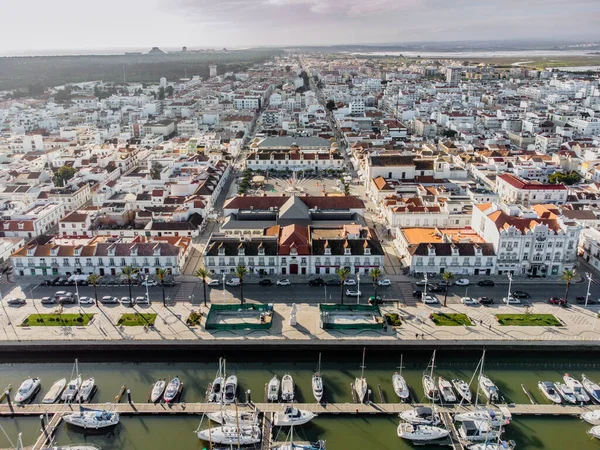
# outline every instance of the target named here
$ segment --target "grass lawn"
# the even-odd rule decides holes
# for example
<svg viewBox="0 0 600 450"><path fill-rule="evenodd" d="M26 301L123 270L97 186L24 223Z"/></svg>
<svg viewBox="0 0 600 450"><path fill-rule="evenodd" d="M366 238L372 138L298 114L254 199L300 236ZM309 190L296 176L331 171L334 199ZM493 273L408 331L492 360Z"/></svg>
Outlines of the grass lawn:
<svg viewBox="0 0 600 450"><path fill-rule="evenodd" d="M95 314L33 314L25 318L21 325L22 326L87 326L94 315Z"/></svg>
<svg viewBox="0 0 600 450"><path fill-rule="evenodd" d="M464 325L471 326L473 325L468 316L464 314L457 314L434 313L430 316L436 326L459 326Z"/></svg>
<svg viewBox="0 0 600 450"><path fill-rule="evenodd" d="M562 326L562 324L553 314L497 314L496 317L500 325L513 326Z"/></svg>
<svg viewBox="0 0 600 450"><path fill-rule="evenodd" d="M384 316L386 321L388 325L393 326L400 326L401 324L401 320L398 314L394 313L389 313Z"/></svg>
<svg viewBox="0 0 600 450"><path fill-rule="evenodd" d="M137 326L154 325L157 315L158 314L152 313L147 313L143 314L135 313L126 313L121 316L116 325L131 326Z"/></svg>

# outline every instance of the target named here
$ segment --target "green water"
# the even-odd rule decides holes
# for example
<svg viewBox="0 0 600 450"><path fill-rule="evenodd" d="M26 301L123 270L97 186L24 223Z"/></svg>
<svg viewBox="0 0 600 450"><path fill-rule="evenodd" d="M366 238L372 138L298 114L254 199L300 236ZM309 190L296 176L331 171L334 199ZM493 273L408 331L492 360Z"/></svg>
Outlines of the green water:
<svg viewBox="0 0 600 450"><path fill-rule="evenodd" d="M194 362L160 362L138 363L81 361L79 367L83 377L94 376L99 387L94 402L111 402L124 382L131 391L133 402L146 402L152 384L156 379L179 376L185 384L182 400L186 402L202 401L208 383L214 378L217 367L216 359L211 355L194 355ZM539 380L558 381L566 371L580 377L581 373L600 381L600 364L595 364L595 354L568 354L559 356L547 354L488 354L485 373L495 381L507 402L529 403L521 388L523 383L539 403L546 402L536 386ZM207 447L193 433L201 419L197 416L157 417L124 417L118 426L109 433L85 434L78 429L62 425L56 436L59 444L88 442L98 444L104 449L201 449ZM295 431L300 440L326 439L328 450L408 449L413 447L396 436L397 418L392 416L322 416ZM298 362L285 362L285 355L264 355L256 354L228 355L227 372L237 374L239 382L239 399L245 401L243 392L249 389L254 402L263 401L265 383L275 374L292 373L296 384L298 401L313 402L310 383L318 356L304 353L295 358ZM519 450L600 449L600 442L593 441L586 433L590 426L575 418L516 417L507 428L505 438L516 440ZM323 354L322 368L327 402L351 402L350 384L360 373L360 352L349 354ZM40 402L45 392L57 378L71 377L72 363L64 362L50 364L34 363L0 364L0 389L11 383L16 388L26 376L41 376L42 390L35 400ZM367 353L365 377L379 402L378 383L387 401L396 401L391 385L391 376L399 362L399 355ZM478 360L478 355L467 353L437 353L436 374L451 378L460 377L469 381ZM403 372L417 400L422 400L421 375L431 355L423 353L405 354ZM16 442L18 433L22 432L24 445L31 445L38 437L40 425L38 418L4 419L0 422L10 438ZM10 443L0 434L0 447L7 448ZM279 440L285 440L286 432L276 430ZM268 359L263 364L254 361ZM432 447L418 446L424 450Z"/></svg>

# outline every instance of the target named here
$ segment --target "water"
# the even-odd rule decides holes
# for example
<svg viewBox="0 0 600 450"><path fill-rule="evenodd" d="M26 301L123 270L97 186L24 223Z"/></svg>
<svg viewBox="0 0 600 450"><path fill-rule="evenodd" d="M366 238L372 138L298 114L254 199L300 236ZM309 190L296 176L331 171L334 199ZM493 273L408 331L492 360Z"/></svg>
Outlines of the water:
<svg viewBox="0 0 600 450"><path fill-rule="evenodd" d="M213 379L217 368L217 356L194 353L186 356L174 355L175 362L128 362L96 362L81 360L79 366L83 377L94 376L99 386L94 402L111 402L124 382L130 388L134 402L146 402L152 382L159 378L179 376L185 384L182 400L187 402L202 401L208 383ZM167 448L180 449L202 449L208 446L199 441L193 432L198 426L200 416L152 417L124 417L112 432L87 434L63 424L56 435L59 444L87 442L99 445L104 449L158 450ZM584 373L593 379L600 380L600 364L594 363L594 354L508 354L488 352L485 371L497 384L506 400L517 403L529 403L521 388L521 383L526 385L537 402L546 403L537 387L538 380L558 381L566 371L578 376ZM392 416L322 416L297 430L297 438L304 440L326 439L328 450L408 449L413 447L396 436L397 418ZM228 355L227 372L238 374L240 399L245 401L244 391L250 389L253 401L263 401L265 383L275 374L281 376L288 371L294 376L299 401L313 402L310 381L319 355L302 352L297 355L297 362L284 362L286 355L251 353ZM575 418L515 417L504 436L516 440L519 450L596 449L600 443L591 440L586 433L590 426ZM324 353L322 366L327 402L351 402L350 384L360 372L361 351L349 353ZM16 388L27 375L42 377L42 390L37 397L38 402L56 379L70 376L73 364L67 361L50 364L37 362L5 364L0 365L0 389L10 383ZM378 402L377 384L381 385L386 401L396 401L391 385L391 376L399 362L399 354L367 352L365 374ZM469 380L478 361L479 354L466 352L456 353L438 352L436 373L450 379L457 377ZM404 354L404 374L418 400L422 400L421 376L431 354L421 352ZM20 431L25 445L31 445L39 435L39 418L0 419L9 437L15 442ZM8 448L10 443L0 434L0 447ZM278 440L286 440L286 431L279 431ZM191 358L199 361L180 361ZM266 358L264 363L255 362ZM419 446L424 450L431 448Z"/></svg>

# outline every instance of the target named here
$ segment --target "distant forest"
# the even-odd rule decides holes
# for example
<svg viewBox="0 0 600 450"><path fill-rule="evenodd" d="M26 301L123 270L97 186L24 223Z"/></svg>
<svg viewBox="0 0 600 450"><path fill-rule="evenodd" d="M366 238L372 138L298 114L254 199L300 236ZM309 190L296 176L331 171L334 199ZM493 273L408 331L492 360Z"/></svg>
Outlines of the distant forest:
<svg viewBox="0 0 600 450"><path fill-rule="evenodd" d="M260 63L283 52L277 49L250 49L207 53L181 52L158 55L97 55L75 56L0 57L0 90L48 87L70 83L100 80L107 82L123 82L124 78L128 82L157 82L162 76L171 81L196 75L206 78L209 74L209 64L218 64L218 73L243 71L254 63Z"/></svg>

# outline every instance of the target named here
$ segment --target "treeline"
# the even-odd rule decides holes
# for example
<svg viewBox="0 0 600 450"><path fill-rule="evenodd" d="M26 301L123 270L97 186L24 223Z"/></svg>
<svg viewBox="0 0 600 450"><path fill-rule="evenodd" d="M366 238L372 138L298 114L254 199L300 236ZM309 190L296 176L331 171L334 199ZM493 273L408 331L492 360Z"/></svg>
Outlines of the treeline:
<svg viewBox="0 0 600 450"><path fill-rule="evenodd" d="M231 71L236 72L245 70L254 63L261 63L283 51L275 49L249 49L247 50L207 53L181 52L162 55L98 55L76 56L0 57L0 90L28 88L35 86L49 87L71 83L99 80L110 82L150 82L156 82L163 76L172 81L177 79L199 75L205 79L209 74L209 64L218 64L218 74Z"/></svg>

